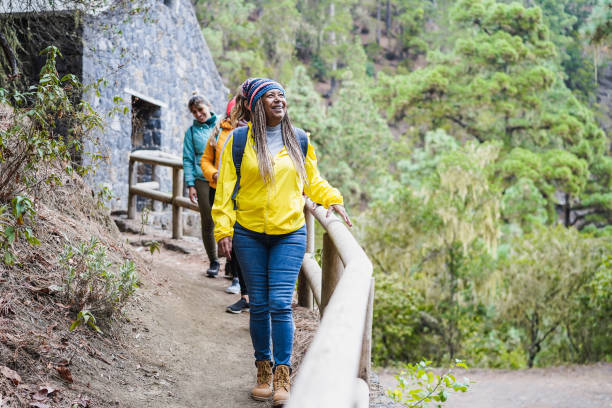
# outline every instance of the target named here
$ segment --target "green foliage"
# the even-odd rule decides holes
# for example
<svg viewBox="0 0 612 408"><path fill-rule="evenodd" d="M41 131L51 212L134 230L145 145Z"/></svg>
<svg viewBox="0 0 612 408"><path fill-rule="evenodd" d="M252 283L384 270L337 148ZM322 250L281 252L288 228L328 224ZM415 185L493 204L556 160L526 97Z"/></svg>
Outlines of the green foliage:
<svg viewBox="0 0 612 408"><path fill-rule="evenodd" d="M417 359L423 348L424 343L421 337L419 307L423 301L420 297L418 292L413 289L400 274L378 272L375 276L375 294L373 314L373 355L374 363L378 365L384 365L398 361L408 361Z"/></svg>
<svg viewBox="0 0 612 408"><path fill-rule="evenodd" d="M374 104L367 90L371 83L371 79L365 78L361 80L353 78L351 72L346 72L342 79L342 86L338 93L338 101L328 110L328 114L323 131L312 138L318 149L322 171L332 184L337 187L347 195L349 205L363 204L377 186L375 182L383 174L387 171L384 165L390 161L392 138L387 124L373 108ZM345 160L338 161L338 157Z"/></svg>
<svg viewBox="0 0 612 408"><path fill-rule="evenodd" d="M463 382L458 382L452 372L455 369L461 368L467 370L467 365L460 360L456 360L446 372L441 375L436 375L430 365L432 361L422 361L417 364L408 364L396 377L398 384L397 388L388 391L389 396L395 400L410 408L423 407L441 407L447 402L450 392L467 392L471 384L470 380L465 377Z"/></svg>
<svg viewBox="0 0 612 408"><path fill-rule="evenodd" d="M502 274L504 278L503 315L512 321L525 332L524 347L529 358L528 364L531 368L545 341L565 324L573 320L576 313L577 294L581 292L583 287L592 281L603 266L609 272L609 266L604 263L604 256L610 249L607 240L593 238L581 235L578 231L558 226L553 228L542 227L530 234L515 238L508 261L503 265Z"/></svg>
<svg viewBox="0 0 612 408"><path fill-rule="evenodd" d="M374 264L377 281L374 327L374 359L378 364L419 359L423 355L439 364L464 355L477 365L512 369L565 361L581 362L612 358L604 333L610 330L610 269L600 247L612 234L612 165L608 139L597 123L593 109L597 61L590 60L594 50L584 44L586 33L597 45L607 41L607 2L594 0L539 0L516 2L501 0L391 0L387 2L343 0L235 0L223 1L198 2L198 18L225 81L232 89L249 76L271 76L285 82L292 121L310 133L323 175L342 191L353 213L361 209L359 237ZM533 287L552 288L568 302L553 313L548 303L537 303L539 322L533 326L535 305L529 298L520 304L531 309L520 313L513 301L526 281ZM601 256L599 261L584 252L589 244ZM574 248L570 249L559 243L565 238ZM567 255L584 259L571 262ZM556 224L577 229L562 230ZM533 297L549 296L538 291Z"/></svg>
<svg viewBox="0 0 612 408"><path fill-rule="evenodd" d="M473 138L480 141L497 140L502 143L504 152L511 152L500 156L513 158L514 149L523 149L533 156L530 161L539 163L538 171L530 178L547 201L548 221L555 222L554 210L558 202L554 192L560 191L570 196L565 205L568 209L583 208L586 202L600 217L583 217L577 221L583 225L592 222L601 222L609 214L603 200L592 199L593 195L602 194L609 186L610 175L605 136L597 124L591 111L567 88L554 64L556 52L540 9L536 7L526 8L517 3L508 4L487 0L459 1L451 14L458 28L458 37L453 51L430 54L430 65L406 75L386 75L381 73L376 99L396 121L401 119L414 125L413 129L442 127L459 139ZM508 170L520 172L516 165L510 170L509 163L501 163L504 188L509 188L522 177L518 173L509 174Z"/></svg>
<svg viewBox="0 0 612 408"><path fill-rule="evenodd" d="M446 350L448 358L453 359L460 349L464 338L469 336L477 329L475 325L486 313L482 306L486 284L492 265L491 255L497 246L498 226L499 194L488 181L489 169L500 148L494 144L469 144L461 148L451 143L443 132L429 134L425 148L415 151L413 162L406 166L416 170L410 187L403 184L385 183L386 195L380 194L371 211L367 213L367 223L363 232L366 249L380 270L390 274L395 270L406 280L406 284L418 290L421 301L418 305L422 343L430 342ZM381 339L387 335L386 320L374 320L375 329L381 331ZM445 353L427 346L437 360ZM402 335L409 336L414 328L407 328ZM384 360L395 356L376 357Z"/></svg>
<svg viewBox="0 0 612 408"><path fill-rule="evenodd" d="M78 327L83 324L87 325L94 330L100 334L104 334L101 330L96 324L96 319L90 311L86 310L82 310L77 314L77 318L71 325L69 329L72 332Z"/></svg>
<svg viewBox="0 0 612 408"><path fill-rule="evenodd" d="M322 97L314 90L314 85L307 72L306 68L302 65L297 65L294 71L292 79L287 84L287 91L288 105L290 108L290 116L293 124L303 129L316 138L321 137L327 117L323 105Z"/></svg>
<svg viewBox="0 0 612 408"><path fill-rule="evenodd" d="M33 223L33 219L36 214L32 202L29 198L21 196L17 196L11 200L11 205L0 205L0 254L5 265L10 266L14 264L15 260L15 255L13 251L13 244L17 241L23 238L31 245L38 245L41 243L34 234L30 225Z"/></svg>
<svg viewBox="0 0 612 408"><path fill-rule="evenodd" d="M92 130L102 128L102 121L99 115L84 101L77 99L84 89L75 76L70 74L59 78L55 62L61 55L56 47L50 45L41 54L46 56L46 62L41 71L39 83L23 93L19 91L10 92L5 89L0 89L0 103L7 105L10 110L8 128L0 134L0 202L7 202L18 194L38 190L43 186L53 186L61 182L60 172L71 173L76 169L81 175L89 172L93 166L78 166L71 160L73 156L82 154L82 147Z"/></svg>
<svg viewBox="0 0 612 408"><path fill-rule="evenodd" d="M160 246L161 248L161 244L158 241L154 240L150 242L149 241L148 247L151 255L153 255L155 252L156 251L159 253L161 253Z"/></svg>
<svg viewBox="0 0 612 408"><path fill-rule="evenodd" d="M591 278L570 299L573 306L570 318L563 323L567 340L566 347L555 351L563 353L564 360L580 363L599 361L609 359L612 354L612 345L609 340L609 335L612 330L612 262L608 254L606 255Z"/></svg>
<svg viewBox="0 0 612 408"><path fill-rule="evenodd" d="M585 26L584 31L589 37L591 42L596 44L603 43L608 40L609 40L612 34L612 2L609 0L598 0L597 3L593 9L588 22Z"/></svg>
<svg viewBox="0 0 612 408"><path fill-rule="evenodd" d="M107 259L106 250L94 237L88 242L81 242L76 246L68 245L60 256L60 266L62 275L63 289L62 294L72 311L80 314L73 324L73 329L81 323L89 323L90 315L106 318L112 317L125 303L138 287L138 279L133 261L127 260L119 266L118 271L113 271L114 267L111 261ZM91 323L96 323L94 318Z"/></svg>
<svg viewBox="0 0 612 408"><path fill-rule="evenodd" d="M55 61L62 56L56 47L50 45L41 54L46 57L46 62L41 71L39 83L25 92L15 91L0 88L0 102L6 112L5 130L0 133L0 249L3 262L7 265L14 264L13 244L23 237L32 246L40 243L31 229L36 212L29 197L42 193L46 189L61 184L62 173L71 173L76 170L81 174L87 173L92 168L75 165L72 157L82 154L81 147L92 130L101 127L101 117L85 102L76 99L84 89L73 74L59 78Z"/></svg>

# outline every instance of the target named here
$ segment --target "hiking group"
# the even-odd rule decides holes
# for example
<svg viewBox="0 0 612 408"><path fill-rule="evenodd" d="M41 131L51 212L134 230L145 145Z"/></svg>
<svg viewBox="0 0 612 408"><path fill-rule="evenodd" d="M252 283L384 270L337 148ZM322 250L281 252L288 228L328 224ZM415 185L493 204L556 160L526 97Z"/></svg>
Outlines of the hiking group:
<svg viewBox="0 0 612 408"><path fill-rule="evenodd" d="M228 312L238 313L250 310L250 332L257 371L257 382L250 392L253 399L265 401L272 399L275 406L283 405L289 398L294 325L291 305L293 293L306 248L306 233L304 213L304 195L328 209L328 215L335 210L350 227L351 223L344 208L342 195L319 175L314 148L303 130L292 126L287 110L285 90L278 82L265 78L250 78L243 83L227 106L225 118L221 121L211 110L211 105L203 95L193 94L187 105L194 118L193 124L185 134L183 156L185 179L190 199L199 206L202 225L202 240L211 265L205 274L216 278L220 268L218 255L227 258L225 275L233 279L226 292L242 294L240 300L226 308Z"/></svg>

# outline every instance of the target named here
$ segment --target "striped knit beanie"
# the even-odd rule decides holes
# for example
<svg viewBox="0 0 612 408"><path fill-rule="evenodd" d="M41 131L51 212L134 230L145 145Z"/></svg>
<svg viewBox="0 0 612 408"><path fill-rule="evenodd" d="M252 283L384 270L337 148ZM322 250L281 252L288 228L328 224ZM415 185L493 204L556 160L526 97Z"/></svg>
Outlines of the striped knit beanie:
<svg viewBox="0 0 612 408"><path fill-rule="evenodd" d="M251 112L253 107L259 98L264 95L268 91L273 89L277 89L284 93L285 95L285 91L281 85L277 82L271 79L265 78L248 78L242 85L242 95L246 98L248 105L249 112L250 110Z"/></svg>

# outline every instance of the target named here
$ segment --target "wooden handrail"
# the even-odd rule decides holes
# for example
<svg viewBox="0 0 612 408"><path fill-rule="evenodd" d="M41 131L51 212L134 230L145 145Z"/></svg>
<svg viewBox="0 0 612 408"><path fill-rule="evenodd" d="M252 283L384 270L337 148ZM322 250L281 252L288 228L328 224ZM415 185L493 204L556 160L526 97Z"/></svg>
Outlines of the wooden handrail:
<svg viewBox="0 0 612 408"><path fill-rule="evenodd" d="M312 202L308 199L305 209L307 232L307 248L298 283L298 304L312 308L313 298L322 314L320 327L301 364L287 408L348 408L368 406L368 389L371 355L371 332L374 285L371 262L346 226L334 215L327 217L327 210L321 207L312 210ZM173 204L173 238L180 238L182 234L181 208L190 208L197 211L198 207L183 196L182 162L179 158L157 151L136 151L129 156L129 177L128 218L134 218L136 211L135 195L139 195ZM153 172L155 179L155 166L170 166L173 172L172 195L153 189L159 187L154 183L135 183L135 168L137 162L154 165ZM323 268L315 261L315 218L326 232L322 252Z"/></svg>
<svg viewBox="0 0 612 408"><path fill-rule="evenodd" d="M199 211L197 204L192 203L188 198L183 196L183 165L182 160L178 157L161 151L153 150L141 150L130 153L129 158L129 168L128 219L133 219L136 214L136 202L135 197L140 196L165 203L172 204L172 237L177 239L182 237L182 208L190 209L195 211ZM151 164L153 167L152 171L154 179L157 178L156 171L156 166L172 167L172 193L167 193L159 191L159 181L136 183L135 170L137 163Z"/></svg>
<svg viewBox="0 0 612 408"><path fill-rule="evenodd" d="M368 393L364 391L369 383L371 347L371 323L373 291L372 264L347 227L335 216L326 217L327 211L322 206L312 210L312 204L308 199L306 207L309 238L314 235L314 226L309 221L308 212L322 225L329 237L324 239L323 257L328 256L332 257L331 261L325 261L320 280L322 286L317 286L317 278L311 275L314 248L309 244L301 275L308 283L316 299L331 289L331 297L324 308L319 329L302 362L287 407L292 408L321 407L347 408L368 406ZM339 256L343 267L339 268L334 256ZM323 288L325 284L333 285L333 288Z"/></svg>

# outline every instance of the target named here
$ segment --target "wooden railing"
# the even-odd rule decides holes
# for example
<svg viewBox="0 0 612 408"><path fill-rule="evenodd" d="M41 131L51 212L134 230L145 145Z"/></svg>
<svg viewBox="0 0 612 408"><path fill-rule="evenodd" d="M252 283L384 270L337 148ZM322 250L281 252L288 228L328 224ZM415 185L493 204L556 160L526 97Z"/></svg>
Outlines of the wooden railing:
<svg viewBox="0 0 612 408"><path fill-rule="evenodd" d="M172 237L176 239L181 238L183 234L182 212L182 208L187 208L199 212L198 206L190 201L189 198L183 196L183 165L182 161L179 157L159 151L153 150L140 150L131 153L129 156L129 180L128 207L128 218L133 219L136 215L136 196L140 196L172 205ZM158 166L169 167L172 169L172 193L168 193L160 191L160 182L158 170ZM136 170L139 163L148 164L152 165L152 175L153 181L136 183Z"/></svg>
<svg viewBox="0 0 612 408"><path fill-rule="evenodd" d="M312 308L315 301L321 314L321 321L318 331L301 364L287 408L367 408L369 403L369 382L371 366L371 333L374 292L374 280L372 276L372 264L347 227L335 216L326 217L327 210L322 207L313 208L311 200L307 200L305 211L307 231L307 248L298 280L298 302L300 306ZM136 199L137 195L173 205L173 238L180 238L182 234L181 209L186 207L199 212L199 208L183 195L182 159L159 151L142 151L130 153L129 171L128 219L136 216ZM172 194L159 191L159 177L156 166L172 167ZM153 165L153 182L135 183L135 172L138 162ZM315 218L324 229L320 266L315 259Z"/></svg>
<svg viewBox="0 0 612 408"><path fill-rule="evenodd" d="M371 332L374 291L374 280L372 276L372 264L347 227L335 216L326 217L327 210L322 207L312 208L312 204L308 199L305 209L307 232L307 250L298 281L298 302L301 306L312 307L314 301L319 307L321 318L320 327L301 364L287 408L320 408L364 408L369 406L369 381L371 366ZM325 230L321 258L321 266L315 261L315 218Z"/></svg>

